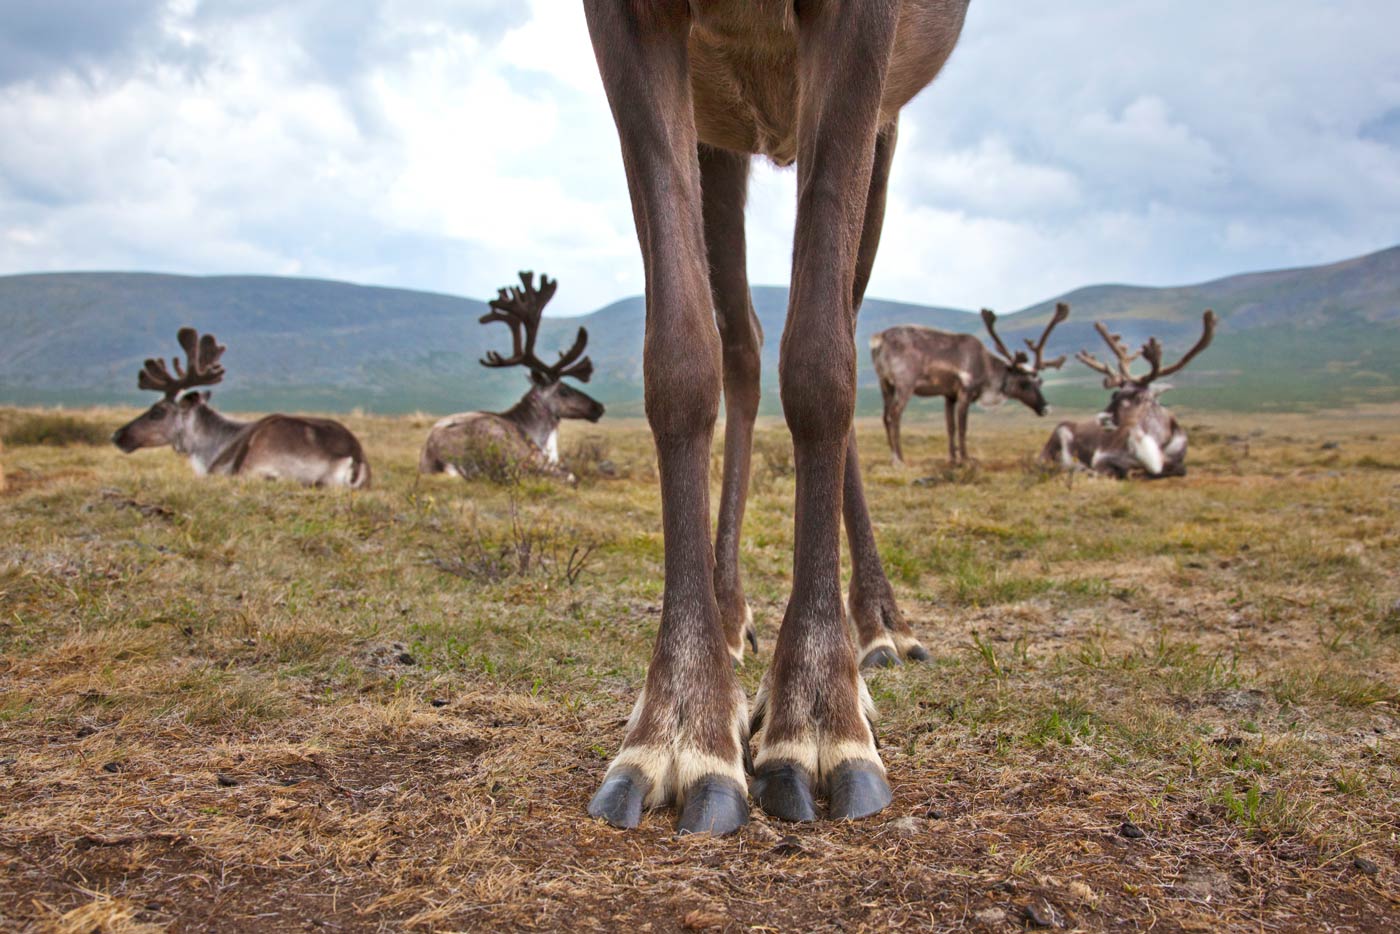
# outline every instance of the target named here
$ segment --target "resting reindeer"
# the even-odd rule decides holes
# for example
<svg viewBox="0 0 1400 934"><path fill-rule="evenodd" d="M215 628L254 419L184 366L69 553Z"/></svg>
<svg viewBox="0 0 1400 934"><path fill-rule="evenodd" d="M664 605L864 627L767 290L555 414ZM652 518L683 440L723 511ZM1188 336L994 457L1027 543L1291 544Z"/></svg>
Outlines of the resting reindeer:
<svg viewBox="0 0 1400 934"><path fill-rule="evenodd" d="M1060 423L1041 452L1041 461L1067 468L1081 466L1102 474L1122 478L1135 474L1152 478L1182 476L1186 473L1187 434L1158 398L1169 386L1154 381L1180 371L1212 341L1216 318L1212 310L1203 314L1203 335L1176 364L1163 368L1161 343L1153 336L1137 354L1130 354L1120 335L1111 333L1100 321L1095 327L1117 359L1116 370L1081 350L1077 356L1080 361L1104 375L1104 388L1114 390L1107 407L1094 421ZM1141 356L1152 366L1147 374L1135 378L1130 372L1130 364Z"/></svg>
<svg viewBox="0 0 1400 934"><path fill-rule="evenodd" d="M1001 356L994 356L976 336L911 325L897 326L873 335L869 343L883 398L885 429L895 465L903 465L900 425L902 414L912 396L944 396L950 463L967 463L966 435L969 406L974 402L993 407L1009 397L1020 401L1042 417L1050 409L1041 391L1040 371L1046 368L1060 369L1066 357L1044 360L1043 351L1052 330L1069 316L1069 306L1060 302L1039 341L1025 340L1034 357L1034 362L1022 351L1011 354L995 331L996 314L985 308L981 316Z"/></svg>
<svg viewBox="0 0 1400 934"><path fill-rule="evenodd" d="M574 480L573 476L560 463L558 453L558 429L561 418L577 418L597 422L604 413L604 406L585 393L561 381L568 376L586 383L592 375L591 359L581 356L587 343L587 329L580 328L574 344L554 365L545 365L534 352L542 311L556 290L557 282L542 274L538 291L534 285L532 272L520 272L522 287L502 288L481 323L504 322L511 328L514 349L508 358L492 350L480 363L489 367L525 366L530 370L531 388L511 409L499 413L477 412L458 413L439 420L430 431L420 458L419 472L470 476L485 466L486 459L499 460L532 471Z"/></svg>
<svg viewBox="0 0 1400 934"><path fill-rule="evenodd" d="M111 441L125 453L148 447L171 446L176 452L187 456L197 475L234 474L293 480L307 486L342 486L357 489L369 487L371 473L360 443L347 428L333 420L273 414L247 424L221 415L208 406L210 392L184 392L192 388L220 383L226 371L218 361L226 349L209 334L201 336L192 328L181 328L177 337L187 357L187 370L174 358L174 377L161 359L147 359L138 379L139 388L163 393L163 398L148 411L115 432Z"/></svg>

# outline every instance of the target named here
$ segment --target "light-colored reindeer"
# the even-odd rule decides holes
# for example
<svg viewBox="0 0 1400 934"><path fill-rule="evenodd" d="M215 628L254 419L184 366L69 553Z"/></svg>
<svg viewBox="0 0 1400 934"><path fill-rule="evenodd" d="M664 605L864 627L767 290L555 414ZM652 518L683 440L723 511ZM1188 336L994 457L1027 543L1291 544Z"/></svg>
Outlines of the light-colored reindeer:
<svg viewBox="0 0 1400 934"><path fill-rule="evenodd" d="M605 412L604 406L585 393L562 381L570 377L586 383L592 375L591 359L582 355L587 343L587 329L580 328L574 345L550 366L534 355L542 311L557 289L557 281L541 274L539 288L535 289L532 272L520 272L522 286L499 289L498 297L490 302L492 311L482 317L480 323L503 322L510 327L514 348L508 357L491 350L481 362L486 367L524 366L530 371L531 389L511 408L502 412L466 412L444 417L433 426L425 443L418 465L421 473L447 473L468 477L501 466L560 477L573 482L574 476L561 464L557 448L560 419L573 418L597 422Z"/></svg>
<svg viewBox="0 0 1400 934"><path fill-rule="evenodd" d="M1178 372L1211 343L1216 322L1215 312L1208 310L1203 314L1203 334L1194 346L1173 365L1162 367L1162 346L1154 336L1136 354L1129 352L1120 335L1111 333L1101 321L1094 326L1117 359L1116 369L1094 358L1086 349L1076 355L1081 362L1104 375L1104 387L1114 391L1106 408L1093 421L1063 422L1057 426L1041 453L1041 461L1065 468L1083 468L1112 477L1144 476L1150 478L1182 476L1186 473L1187 433L1158 399L1170 386L1155 381ZM1130 364L1140 357L1147 360L1151 368L1147 374L1136 377L1130 373Z"/></svg>
<svg viewBox="0 0 1400 934"><path fill-rule="evenodd" d="M371 471L358 439L343 425L333 420L272 414L252 422L235 421L218 413L209 405L209 391L185 391L222 382L225 370L218 361L226 349L209 334L202 335L188 326L178 331L178 340L186 355L187 369L173 358L174 377L161 359L147 359L138 377L138 388L162 393L164 397L143 414L114 432L112 442L126 454L141 448L171 446L177 453L187 456L197 475L232 474L292 480L307 486L340 486L358 489L370 486Z"/></svg>
<svg viewBox="0 0 1400 934"><path fill-rule="evenodd" d="M1022 351L1011 353L995 331L996 316L989 308L982 311L983 321L1001 357L994 356L976 336L913 325L896 326L874 335L869 343L884 402L884 422L895 465L903 465L900 431L901 415L912 396L944 396L950 461L954 465L967 462L966 436L969 407L974 401L990 407L1012 397L1042 416L1050 410L1041 390L1041 370L1061 367L1067 359L1063 356L1046 361L1042 353L1053 329L1069 317L1069 306L1061 302L1038 342L1025 341L1035 360Z"/></svg>

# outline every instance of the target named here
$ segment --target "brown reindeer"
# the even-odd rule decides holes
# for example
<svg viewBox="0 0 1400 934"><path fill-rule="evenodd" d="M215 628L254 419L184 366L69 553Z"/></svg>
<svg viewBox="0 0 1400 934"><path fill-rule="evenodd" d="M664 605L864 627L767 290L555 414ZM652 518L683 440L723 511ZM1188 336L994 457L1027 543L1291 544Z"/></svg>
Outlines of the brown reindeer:
<svg viewBox="0 0 1400 934"><path fill-rule="evenodd" d="M902 414L912 396L944 396L950 461L954 466L968 461L966 442L968 411L974 401L990 408L1011 397L1023 403L1041 417L1050 410L1041 390L1040 372L1046 368L1059 369L1067 359L1063 356L1046 361L1042 353L1052 330L1069 316L1069 306L1060 302L1038 342L1025 341L1035 360L1022 351L1011 353L995 331L996 316L989 308L982 311L983 321L1001 357L994 356L976 336L913 325L895 326L872 336L870 344L874 367L879 378L884 406L884 423L895 466L903 465L900 425Z"/></svg>
<svg viewBox="0 0 1400 934"><path fill-rule="evenodd" d="M752 793L761 808L782 819L813 820L821 796L829 818L859 818L882 810L892 799L869 720L873 709L857 664L926 656L899 613L875 547L852 432L856 366L854 323L876 254L899 110L941 70L961 31L967 0L584 0L590 35L618 132L646 274L645 404L659 459L666 582L655 652L621 746L588 810L620 827L635 826L644 807L676 804L681 832L731 832L748 820L745 769L751 730L757 745ZM774 654L750 720L732 662L742 655L749 620L738 571L738 546L747 490L761 341L747 286L743 216L750 159L754 153L797 168L798 206L788 315L781 341L780 395L794 444L796 475L794 579ZM722 389L727 413L718 533L711 544L708 459ZM848 608L861 645L858 657L847 633L840 586L840 530L843 513L854 565Z"/></svg>
<svg viewBox="0 0 1400 934"><path fill-rule="evenodd" d="M1211 343L1216 320L1213 310L1203 313L1203 335L1183 357L1170 367L1162 367L1162 347L1155 336L1136 354L1129 352L1120 335L1111 333L1101 321L1094 326L1117 359L1116 369L1098 360L1084 349L1076 355L1081 362L1104 375L1104 388L1114 390L1107 407L1094 421L1064 422L1057 426L1040 455L1042 462L1066 468L1080 467L1112 477L1144 476L1150 478L1181 476L1186 474L1187 433L1158 399L1170 387L1155 381L1178 372ZM1147 360L1151 368L1147 374L1134 377L1129 367L1139 356Z"/></svg>
<svg viewBox="0 0 1400 934"><path fill-rule="evenodd" d="M143 414L115 432L111 441L126 454L141 448L169 446L188 458L197 475L232 474L292 480L308 486L342 486L357 489L369 487L371 474L360 443L347 428L333 420L272 414L247 424L221 415L209 406L210 393L186 390L217 384L223 380L224 368L218 361L226 349L211 334L199 335L193 328L179 330L178 339L186 354L187 369L173 359L174 377L161 359L147 359L138 379L139 388L162 393L164 397Z"/></svg>
<svg viewBox="0 0 1400 934"><path fill-rule="evenodd" d="M588 382L592 373L591 359L582 355L587 343L587 330L580 328L574 345L550 366L537 357L534 350L543 309L557 289L557 281L541 274L539 290L535 289L532 272L520 272L521 287L502 288L481 323L502 322L510 326L514 349L508 358L492 350L479 362L488 367L524 366L530 371L531 389L510 409L500 413L477 412L458 413L439 420L430 431L420 458L420 473L451 473L465 478L500 465L575 480L572 474L560 464L558 453L558 431L561 418L576 418L596 422L604 415L604 406L585 393L563 382L566 377Z"/></svg>

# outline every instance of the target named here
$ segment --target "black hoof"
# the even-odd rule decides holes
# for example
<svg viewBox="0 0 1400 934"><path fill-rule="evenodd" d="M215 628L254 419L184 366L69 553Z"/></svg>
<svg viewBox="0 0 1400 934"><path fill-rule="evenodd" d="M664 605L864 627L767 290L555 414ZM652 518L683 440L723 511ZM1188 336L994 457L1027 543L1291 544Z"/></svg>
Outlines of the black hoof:
<svg viewBox="0 0 1400 934"><path fill-rule="evenodd" d="M930 653L921 645L916 643L909 649L907 653L909 660L917 662L928 662L931 658Z"/></svg>
<svg viewBox="0 0 1400 934"><path fill-rule="evenodd" d="M875 648L865 655L860 664L861 669L876 668L888 668L898 666L902 664L898 656L890 647L881 645Z"/></svg>
<svg viewBox="0 0 1400 934"><path fill-rule="evenodd" d="M759 647L756 632L756 628L751 624L746 626L744 636L749 644L751 650L754 654L758 653Z"/></svg>
<svg viewBox="0 0 1400 934"><path fill-rule="evenodd" d="M636 827L640 821L645 798L650 790L650 782L635 768L621 768L612 771L590 801L588 812L590 816L603 818L614 827L629 829Z"/></svg>
<svg viewBox="0 0 1400 934"><path fill-rule="evenodd" d="M767 814L784 820L798 822L814 821L817 815L810 781L805 770L787 763L762 767L757 773L752 784L752 795L759 805Z"/></svg>
<svg viewBox="0 0 1400 934"><path fill-rule="evenodd" d="M746 795L743 789L730 779L718 776L702 778L687 794L680 816L677 829L680 834L705 833L720 836L734 832L748 822L748 808Z"/></svg>
<svg viewBox="0 0 1400 934"><path fill-rule="evenodd" d="M877 766L865 760L848 760L837 767L827 779L827 789L829 801L829 817L834 820L841 819L856 819L873 815L888 806L892 800L892 792L885 777Z"/></svg>

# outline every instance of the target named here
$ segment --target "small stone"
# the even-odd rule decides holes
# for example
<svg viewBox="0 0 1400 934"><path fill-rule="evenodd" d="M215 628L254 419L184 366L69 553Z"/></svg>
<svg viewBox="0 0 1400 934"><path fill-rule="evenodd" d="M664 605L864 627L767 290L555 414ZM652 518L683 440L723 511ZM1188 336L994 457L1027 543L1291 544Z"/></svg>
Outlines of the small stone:
<svg viewBox="0 0 1400 934"><path fill-rule="evenodd" d="M805 852L805 848L799 838L793 835L785 835L771 848L770 852L779 855L792 855Z"/></svg>
<svg viewBox="0 0 1400 934"><path fill-rule="evenodd" d="M1124 821L1120 826L1118 830L1119 835L1131 839L1140 839L1146 836L1145 832L1137 825L1131 821Z"/></svg>
<svg viewBox="0 0 1400 934"><path fill-rule="evenodd" d="M1352 861L1353 867L1359 871L1367 875L1375 875L1379 872L1379 868L1378 864L1371 860L1357 855Z"/></svg>
<svg viewBox="0 0 1400 934"><path fill-rule="evenodd" d="M447 699L439 698L435 698L430 701L431 706L435 708L441 708L446 706L450 703Z"/></svg>
<svg viewBox="0 0 1400 934"><path fill-rule="evenodd" d="M103 771L110 773L118 773L121 769L121 764L115 761L109 761L102 766Z"/></svg>
<svg viewBox="0 0 1400 934"><path fill-rule="evenodd" d="M927 818L931 820L943 820L947 816L945 810L934 808L928 810L926 813Z"/></svg>
<svg viewBox="0 0 1400 934"><path fill-rule="evenodd" d="M216 778L218 785L225 787L233 787L239 784L238 780L232 776L225 773L217 773Z"/></svg>
<svg viewBox="0 0 1400 934"><path fill-rule="evenodd" d="M93 727L89 726L85 726L76 731L75 736L80 739L93 735L99 731Z"/></svg>
<svg viewBox="0 0 1400 934"><path fill-rule="evenodd" d="M1023 909L1023 915L1026 922L1035 927L1054 927L1058 925L1057 915L1053 907L1043 899L1037 899L1027 904Z"/></svg>
<svg viewBox="0 0 1400 934"><path fill-rule="evenodd" d="M612 477L616 476L617 472L616 465L610 460L603 460L598 463L596 468L598 473L603 476Z"/></svg>
<svg viewBox="0 0 1400 934"><path fill-rule="evenodd" d="M405 651L396 656L397 661L402 664L411 666L416 664L416 660L411 654Z"/></svg>

